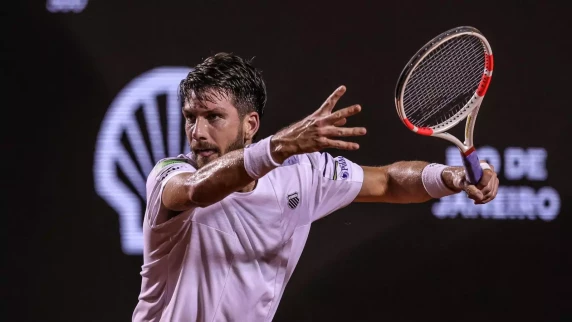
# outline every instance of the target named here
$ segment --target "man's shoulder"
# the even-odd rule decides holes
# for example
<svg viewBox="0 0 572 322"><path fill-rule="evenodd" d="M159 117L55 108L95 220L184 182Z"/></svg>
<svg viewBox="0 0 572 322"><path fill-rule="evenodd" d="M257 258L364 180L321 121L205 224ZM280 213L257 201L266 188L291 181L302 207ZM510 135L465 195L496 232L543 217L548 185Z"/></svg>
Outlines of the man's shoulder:
<svg viewBox="0 0 572 322"><path fill-rule="evenodd" d="M194 170L196 169L195 165L193 161L189 156L181 154L176 157L172 157L164 158L158 161L151 172L149 178L153 177L158 179L158 181L175 171L184 169L187 170Z"/></svg>
<svg viewBox="0 0 572 322"><path fill-rule="evenodd" d="M155 168L163 168L173 164L179 163L183 163L192 164L191 159L187 156L182 154L175 157L170 157L164 158L160 160L156 163Z"/></svg>

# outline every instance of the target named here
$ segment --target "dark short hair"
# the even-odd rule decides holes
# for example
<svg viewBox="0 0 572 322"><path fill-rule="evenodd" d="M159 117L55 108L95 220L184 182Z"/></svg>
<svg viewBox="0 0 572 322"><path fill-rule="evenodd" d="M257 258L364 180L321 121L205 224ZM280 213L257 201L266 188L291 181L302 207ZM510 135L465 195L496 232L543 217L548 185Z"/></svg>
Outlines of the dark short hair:
<svg viewBox="0 0 572 322"><path fill-rule="evenodd" d="M256 111L262 117L267 98L266 91L266 87L260 72L251 65L251 61L247 61L231 53L218 53L213 56L206 58L203 62L199 64L180 82L179 89L179 98L182 102L186 102L190 97L191 91L194 91L198 99L202 101L205 100L213 102L210 95L230 97L238 110L240 116L243 116L250 112Z"/></svg>

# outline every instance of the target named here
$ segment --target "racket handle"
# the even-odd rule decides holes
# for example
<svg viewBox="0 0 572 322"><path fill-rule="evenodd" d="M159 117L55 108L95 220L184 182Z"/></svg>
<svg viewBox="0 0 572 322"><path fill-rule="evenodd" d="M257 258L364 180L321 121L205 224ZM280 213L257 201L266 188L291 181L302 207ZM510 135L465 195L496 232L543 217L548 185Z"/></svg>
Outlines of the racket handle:
<svg viewBox="0 0 572 322"><path fill-rule="evenodd" d="M479 159L475 150L473 150L470 154L466 155L462 155L467 178L469 183L475 185L479 182L483 175L483 171L480 165Z"/></svg>

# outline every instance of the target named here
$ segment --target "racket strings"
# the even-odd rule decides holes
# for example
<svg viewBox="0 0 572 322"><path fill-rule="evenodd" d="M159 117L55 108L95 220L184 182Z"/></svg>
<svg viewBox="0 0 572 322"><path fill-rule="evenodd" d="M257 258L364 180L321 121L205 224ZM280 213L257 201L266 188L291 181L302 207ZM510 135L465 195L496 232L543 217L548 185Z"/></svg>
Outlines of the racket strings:
<svg viewBox="0 0 572 322"><path fill-rule="evenodd" d="M434 86L431 86L428 91L423 91L424 96L419 96L416 98L420 101L423 97L426 100L434 99L439 93L439 89L448 91L452 88L447 88L447 86L453 86L458 87L458 83L463 76L464 67L463 63L482 56L481 52L473 51L461 51L461 46L460 42L455 42L449 41L445 45L430 53L428 56L417 69L417 73L421 74L422 73L428 74L433 73L432 77L435 79ZM437 59L443 59L435 56L438 56L447 50L454 52L459 52L462 54L448 57L447 68L440 68L439 63L443 63ZM423 82L417 82L417 87L425 86L427 84ZM416 90L420 90L414 86L413 86L409 92L412 93ZM412 110L418 110L421 106L416 107L418 108L413 107ZM452 42L455 48L446 48L451 47Z"/></svg>
<svg viewBox="0 0 572 322"><path fill-rule="evenodd" d="M463 78L465 67L463 63L473 58L478 57L479 53L473 52L472 58L467 56L471 53L467 51L461 51L462 55L456 55L449 58L448 69L440 68L439 64L435 64L438 55L446 50L459 51L459 45L457 44L456 48L444 48L432 54L430 58L434 64L424 64L423 68L418 71L424 71L435 79L432 86L423 91L418 88L412 88L420 93L417 96L417 107L413 106L408 114L410 115L419 114L415 121L421 126L429 126L434 124L427 124L430 120L438 123L443 122L457 113L459 109L466 104L466 100L470 99L471 94L461 102L457 102L458 106L447 109L443 109L456 98L457 94L450 98L442 94L446 93L448 94L454 91L471 92L472 86L466 89L467 83ZM433 107L432 109L420 110L428 106ZM424 86L423 82L419 82L420 87ZM465 84L465 87L459 87L459 84ZM482 74L477 68L477 75ZM437 120L434 119L437 114Z"/></svg>
<svg viewBox="0 0 572 322"><path fill-rule="evenodd" d="M462 62L476 58L482 54L474 51L472 52L465 52L458 56L452 57L449 63L448 69L434 70L431 72L435 72L437 77L437 82L440 83L444 82L444 73L449 73L450 69L454 69L458 70ZM426 72L421 66L426 65L434 61L434 56L436 56L438 52L442 51L444 49L437 49L430 53L420 65L416 68L417 73L421 73ZM426 85L422 82L412 83L407 85L412 87L409 89L412 91L416 89L415 87L417 87ZM431 69L427 65L425 69ZM472 54L474 57L467 57ZM459 76L457 74L452 77Z"/></svg>
<svg viewBox="0 0 572 322"><path fill-rule="evenodd" d="M423 103L429 101L433 101L439 98L439 92L435 89L444 88L449 84L453 84L462 81L461 77L458 74L451 77L451 79L446 82L445 79L446 76L443 71L437 71L435 76L437 79L434 86L428 90L423 92L417 97L417 101L419 106L417 109L412 109L411 113L419 110ZM424 114L424 117L419 122L423 122L436 113L439 112L439 109L435 109L428 113ZM453 68L458 68L458 61L451 64ZM462 58L467 58L466 56Z"/></svg>
<svg viewBox="0 0 572 322"><path fill-rule="evenodd" d="M441 111L452 99L443 101L443 92L449 93L456 90L464 91L466 88L459 88L459 84L469 85L468 92L472 89L468 83L463 81L465 67L464 62L470 61L483 55L479 52L473 51L460 51L461 47L461 42L455 42L454 48L446 48L445 46L430 54L429 61L421 66L422 68L418 71L424 71L428 73L433 73L432 77L436 80L433 86L424 91L420 91L420 95L417 96L418 107L412 107L410 113L414 113L419 111L428 102L436 108L430 109L428 113L423 113L419 123L425 123L430 118ZM442 68L438 65L437 56L446 50L458 52L462 54L450 57L446 69ZM449 116L453 116L457 111L453 109L449 111L443 116L445 120ZM410 94L415 90L419 90L419 88L413 88ZM419 82L418 85L423 86L424 82ZM477 75L483 72L477 70Z"/></svg>
<svg viewBox="0 0 572 322"><path fill-rule="evenodd" d="M480 39L470 35L463 35L447 41L428 54L412 72L406 85L403 97L405 114L411 123L419 127L429 127L444 123L460 111L467 103L475 92L482 77L485 61L484 57L485 49Z"/></svg>
<svg viewBox="0 0 572 322"><path fill-rule="evenodd" d="M449 80L446 80L447 74L446 76L442 70L441 72L436 74L438 78L437 85L426 92L423 98L425 100L421 102L421 98L418 99L420 107L423 102L432 101L439 98L439 91L435 90L437 88L441 88L461 83L464 80L460 73L455 73L451 75ZM424 113L422 118L418 121L421 123L425 123L432 117L443 109L449 101L440 108L430 109L428 113ZM451 64L452 68L458 70L462 68L463 59L468 60L473 59L480 55L480 53L473 53L473 57L468 57L466 54ZM450 109L447 111L443 111L442 119L438 120L439 124L454 116L460 108L456 109ZM463 101L461 107L465 105L468 101ZM471 94L468 99L473 96Z"/></svg>

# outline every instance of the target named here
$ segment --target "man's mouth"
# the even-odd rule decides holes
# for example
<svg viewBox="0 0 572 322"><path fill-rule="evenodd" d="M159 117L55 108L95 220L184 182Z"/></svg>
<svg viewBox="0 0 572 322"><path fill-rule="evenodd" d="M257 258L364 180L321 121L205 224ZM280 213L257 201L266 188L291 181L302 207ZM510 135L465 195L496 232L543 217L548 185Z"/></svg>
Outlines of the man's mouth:
<svg viewBox="0 0 572 322"><path fill-rule="evenodd" d="M216 153L216 150L214 149L197 149L196 152L197 155L204 157L208 157Z"/></svg>

